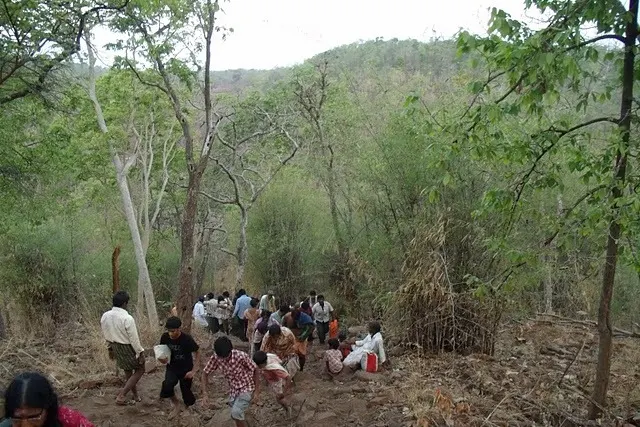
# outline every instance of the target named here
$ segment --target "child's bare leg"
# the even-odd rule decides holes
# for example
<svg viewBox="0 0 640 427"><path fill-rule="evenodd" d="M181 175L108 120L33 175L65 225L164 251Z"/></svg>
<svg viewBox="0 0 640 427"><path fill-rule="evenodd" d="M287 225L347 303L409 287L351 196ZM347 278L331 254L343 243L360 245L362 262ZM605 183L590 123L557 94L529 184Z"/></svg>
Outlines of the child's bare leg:
<svg viewBox="0 0 640 427"><path fill-rule="evenodd" d="M285 394L280 394L275 396L277 401L283 408L286 412L288 417L290 417L292 413L291 406L287 403Z"/></svg>
<svg viewBox="0 0 640 427"><path fill-rule="evenodd" d="M172 409L170 413L169 418L170 420L174 418L180 414L182 407L182 405L179 399L174 395L169 398L172 403L173 408Z"/></svg>

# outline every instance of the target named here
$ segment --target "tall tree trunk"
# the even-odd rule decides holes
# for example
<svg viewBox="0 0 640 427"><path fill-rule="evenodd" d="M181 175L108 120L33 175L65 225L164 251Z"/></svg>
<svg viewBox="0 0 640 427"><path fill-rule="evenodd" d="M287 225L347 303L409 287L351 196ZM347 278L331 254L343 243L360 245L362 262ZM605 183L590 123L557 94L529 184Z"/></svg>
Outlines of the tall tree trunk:
<svg viewBox="0 0 640 427"><path fill-rule="evenodd" d="M114 153L113 157L113 161L117 171L117 182L122 201L126 219L131 233L136 261L138 268L138 288L143 290L143 296L146 303L147 312L152 330L156 329L159 324L159 320L150 277L141 238L128 184L125 167L122 163L118 155ZM138 301L139 306L143 301Z"/></svg>
<svg viewBox="0 0 640 427"><path fill-rule="evenodd" d="M116 171L116 179L119 191L121 196L126 219L130 230L134 247L135 256L138 267L138 287L143 286L151 330L155 330L158 327L159 323L153 290L149 274L136 217L133 206L128 184L127 175L129 168L133 165L132 158L124 164L115 150L110 140L109 142L109 148L114 166ZM104 135L108 134L108 130L102 109L96 94L96 85L95 64L96 60L91 43L91 34L87 29L85 41L86 41L90 67L89 86L89 97L93 103L99 128Z"/></svg>
<svg viewBox="0 0 640 427"><path fill-rule="evenodd" d="M118 245L114 250L112 256L112 280L113 284L112 289L114 294L119 291L120 287L119 263L119 257L121 248Z"/></svg>
<svg viewBox="0 0 640 427"><path fill-rule="evenodd" d="M550 253L546 258L546 277L544 283L544 297L545 313L551 314L554 312L553 307L554 293L557 292L556 287L556 283L558 279L557 271L558 261L558 250L555 238L550 244L549 253ZM557 214L558 218L561 218L563 214L562 194L558 194L557 199Z"/></svg>
<svg viewBox="0 0 640 427"><path fill-rule="evenodd" d="M211 251L210 246L211 233L206 233L204 242L200 251L201 257L197 272L194 286L196 295L202 294L204 289L204 282L206 277L206 273Z"/></svg>
<svg viewBox="0 0 640 427"><path fill-rule="evenodd" d="M337 195L336 180L334 166L334 151L330 144L327 144L330 154L327 166L327 189L330 206L330 212L337 243L340 260L341 263L346 261L347 252L346 245L340 226L339 214L337 204Z"/></svg>
<svg viewBox="0 0 640 427"><path fill-rule="evenodd" d="M7 331L6 327L2 310L0 308L0 340L2 340L6 338L7 336Z"/></svg>
<svg viewBox="0 0 640 427"><path fill-rule="evenodd" d="M248 212L245 206L240 206L241 217L240 222L240 232L239 241L237 249L237 259L236 282L236 291L242 287L248 256L247 234L248 218Z"/></svg>
<svg viewBox="0 0 640 427"><path fill-rule="evenodd" d="M610 314L610 309L613 292L618 254L618 245L621 232L621 228L618 218L620 211L619 201L622 196L626 176L627 156L630 138L634 77L635 53L636 39L638 35L638 5L640 0L630 0L629 11L629 20L626 27L624 63L623 62L621 109L619 126L621 134L621 143L616 154L616 160L614 172L614 184L611 194L611 210L601 293L598 316L599 348L596 375L589 413L589 419L597 419L605 406L610 376L611 360L612 328Z"/></svg>
<svg viewBox="0 0 640 427"><path fill-rule="evenodd" d="M553 267L551 257L547 257L546 268L546 276L544 282L544 312L548 314L553 314L553 294L554 288Z"/></svg>
<svg viewBox="0 0 640 427"><path fill-rule="evenodd" d="M185 204L183 210L181 229L181 261L179 273L179 291L177 303L178 312L183 324L183 328L186 332L190 332L192 321L192 309L194 302L193 283L195 250L195 226L198 208L198 197L200 190L202 172L198 169L190 171Z"/></svg>

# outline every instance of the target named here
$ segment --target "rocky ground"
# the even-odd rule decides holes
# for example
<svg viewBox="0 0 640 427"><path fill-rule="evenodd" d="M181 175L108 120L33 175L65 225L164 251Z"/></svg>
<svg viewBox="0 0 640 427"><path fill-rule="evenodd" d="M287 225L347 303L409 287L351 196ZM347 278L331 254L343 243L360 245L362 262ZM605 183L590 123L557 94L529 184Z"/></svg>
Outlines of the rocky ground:
<svg viewBox="0 0 640 427"><path fill-rule="evenodd" d="M616 338L614 345L612 375L607 412L600 424L585 421L597 349L596 329L588 323L570 323L549 317L505 326L501 332L494 356L474 355L465 356L453 355L425 356L399 348L389 348L391 369L378 374L343 375L333 382L323 378L320 361L322 348L314 345L305 372L296 377L294 417L288 420L271 395L266 392L250 410L250 419L263 426L545 426L619 425L629 427L640 423L633 420L640 408L640 340L634 337ZM96 340L79 325L74 325L47 342L11 340L0 346L0 372L4 386L17 371L36 369L47 373L58 390L64 403L79 409L99 426L232 426L226 404L226 382L219 376L213 376L210 391L210 408L197 405L196 410L172 422L167 421L168 407L157 400L163 376L162 369L149 364L149 372L140 382L142 402L130 407L115 407L113 400L120 384L104 355L96 351ZM209 347L210 338L202 337L205 346Z"/></svg>

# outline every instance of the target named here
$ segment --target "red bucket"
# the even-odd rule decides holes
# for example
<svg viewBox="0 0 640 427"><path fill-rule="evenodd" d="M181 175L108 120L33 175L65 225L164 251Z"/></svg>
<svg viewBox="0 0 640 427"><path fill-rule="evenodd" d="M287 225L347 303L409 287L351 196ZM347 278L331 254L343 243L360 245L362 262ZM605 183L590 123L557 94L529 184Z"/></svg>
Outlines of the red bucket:
<svg viewBox="0 0 640 427"><path fill-rule="evenodd" d="M361 368L367 372L374 373L378 371L378 358L376 354L374 353L367 353L366 357L363 360L363 364L365 365Z"/></svg>

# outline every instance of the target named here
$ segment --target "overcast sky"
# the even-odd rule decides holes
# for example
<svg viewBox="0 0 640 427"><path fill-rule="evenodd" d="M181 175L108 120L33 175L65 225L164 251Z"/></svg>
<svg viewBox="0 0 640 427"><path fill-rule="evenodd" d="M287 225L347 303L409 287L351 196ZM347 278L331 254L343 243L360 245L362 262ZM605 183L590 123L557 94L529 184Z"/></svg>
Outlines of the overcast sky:
<svg viewBox="0 0 640 427"><path fill-rule="evenodd" d="M483 32L487 25L490 7L502 8L517 18L523 18L523 0L310 0L232 0L223 4L224 16L220 18L220 23L234 28L234 32L224 41L216 40L212 67L217 70L243 68L267 69L299 63L312 56L338 46L377 37L405 39L410 38L427 41L432 37L452 37L461 27L477 34ZM98 44L108 42L109 33L99 31L96 35Z"/></svg>

